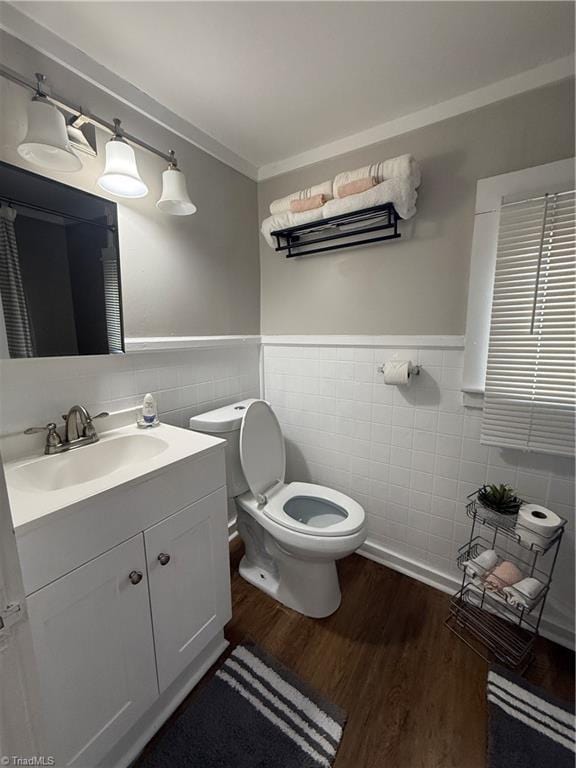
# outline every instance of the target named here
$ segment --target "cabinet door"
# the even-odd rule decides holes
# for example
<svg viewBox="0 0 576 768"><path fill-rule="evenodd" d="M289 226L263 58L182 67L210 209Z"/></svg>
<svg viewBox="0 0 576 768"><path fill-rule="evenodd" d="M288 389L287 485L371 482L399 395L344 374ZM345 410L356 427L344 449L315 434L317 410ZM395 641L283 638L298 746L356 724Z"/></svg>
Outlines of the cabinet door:
<svg viewBox="0 0 576 768"><path fill-rule="evenodd" d="M159 684L162 692L222 628L231 616L231 609L226 490L222 488L145 531L145 543L149 572L149 581Z"/></svg>
<svg viewBox="0 0 576 768"><path fill-rule="evenodd" d="M48 741L47 751L55 756L57 765L94 766L158 697L143 536L139 534L28 597L27 602L38 665Z"/></svg>

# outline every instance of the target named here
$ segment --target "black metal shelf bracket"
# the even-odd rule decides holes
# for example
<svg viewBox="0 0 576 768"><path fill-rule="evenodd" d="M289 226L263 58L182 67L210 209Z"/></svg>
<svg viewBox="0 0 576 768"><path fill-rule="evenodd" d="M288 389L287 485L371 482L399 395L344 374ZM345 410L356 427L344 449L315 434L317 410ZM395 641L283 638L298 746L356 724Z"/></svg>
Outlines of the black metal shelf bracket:
<svg viewBox="0 0 576 768"><path fill-rule="evenodd" d="M400 218L391 202L369 208L351 212L308 223L274 231L271 234L276 240L276 252L285 252L286 258L291 258L381 242L400 238L401 234L397 231ZM360 236L387 231L388 234L365 238ZM342 241L329 245L319 245L337 240ZM309 247L318 245L321 247Z"/></svg>

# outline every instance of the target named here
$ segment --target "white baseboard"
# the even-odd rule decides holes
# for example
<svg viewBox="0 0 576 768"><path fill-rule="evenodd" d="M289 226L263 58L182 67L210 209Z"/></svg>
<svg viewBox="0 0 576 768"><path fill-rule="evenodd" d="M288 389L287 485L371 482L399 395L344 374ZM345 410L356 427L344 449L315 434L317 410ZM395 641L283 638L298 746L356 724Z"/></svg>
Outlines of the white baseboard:
<svg viewBox="0 0 576 768"><path fill-rule="evenodd" d="M390 551L378 543L368 539L356 553L426 584L447 594L452 594L459 589L460 581L454 577L436 570L430 566L407 557Z"/></svg>
<svg viewBox="0 0 576 768"><path fill-rule="evenodd" d="M399 554L393 552L376 542L368 540L356 551L359 555L411 577L447 594L453 594L459 589L461 584L460 579L437 570L428 565ZM574 650L576 645L574 631L564 617L555 620L549 617L543 617L540 628L540 634L564 647Z"/></svg>

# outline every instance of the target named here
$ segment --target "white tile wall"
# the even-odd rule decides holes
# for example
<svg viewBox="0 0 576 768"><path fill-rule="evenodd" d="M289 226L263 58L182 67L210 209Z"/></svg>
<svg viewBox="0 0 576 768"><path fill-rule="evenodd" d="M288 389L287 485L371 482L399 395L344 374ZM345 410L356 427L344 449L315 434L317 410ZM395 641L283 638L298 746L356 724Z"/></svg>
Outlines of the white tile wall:
<svg viewBox="0 0 576 768"><path fill-rule="evenodd" d="M463 351L459 349L397 349L350 347L263 345L265 396L275 409L286 435L289 478L330 485L356 498L367 511L370 540L399 555L453 576L459 574L453 563L457 548L468 539L469 521L464 512L465 497L485 482L507 482L517 489L522 498L548 506L570 521L568 534L564 539L558 566L558 580L551 595L564 609L573 611L574 533L574 462L568 459L483 446L480 442L481 411L463 408L461 391ZM394 354L421 363L422 373L408 388L387 386L376 368Z"/></svg>
<svg viewBox="0 0 576 768"><path fill-rule="evenodd" d="M454 559L456 548L465 541L469 528L463 505L466 495L485 481L510 483L527 499L547 505L569 520L569 529L563 543L553 596L562 610L573 609L574 533L574 465L567 459L488 448L480 444L480 412L462 408L460 390L463 351L457 350L263 345L264 396L270 400L282 424L287 443L288 478L327 484L355 497L368 511L369 539L398 555L455 576ZM147 390L156 395L162 420L186 428L189 416L233 401L259 395L259 352L257 344L246 346L72 358L0 361L0 435L56 420L74 403L85 404L92 413L105 410L113 411L139 404ZM422 374L408 389L385 386L376 367L395 353L423 364Z"/></svg>
<svg viewBox="0 0 576 768"><path fill-rule="evenodd" d="M115 411L140 404L146 391L155 394L161 418L168 423L185 427L191 415L240 399L259 396L259 349L257 343L241 347L223 347L160 352L132 353L126 355L20 360L5 360L0 362L0 434L18 432L29 426L43 425L50 421L57 421L75 403L84 404L93 415L102 410Z"/></svg>

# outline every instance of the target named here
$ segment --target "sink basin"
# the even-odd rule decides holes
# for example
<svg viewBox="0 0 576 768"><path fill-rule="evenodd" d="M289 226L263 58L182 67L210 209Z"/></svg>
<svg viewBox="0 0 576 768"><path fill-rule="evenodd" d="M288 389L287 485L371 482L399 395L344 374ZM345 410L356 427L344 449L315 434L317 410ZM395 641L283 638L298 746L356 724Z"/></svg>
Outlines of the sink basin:
<svg viewBox="0 0 576 768"><path fill-rule="evenodd" d="M49 492L74 487L107 476L118 471L153 458L165 451L170 445L164 440L155 436L134 434L120 436L67 452L41 458L15 468L11 474L11 481L24 490Z"/></svg>
<svg viewBox="0 0 576 768"><path fill-rule="evenodd" d="M66 520L78 504L83 504L100 495L130 484L151 480L152 476L163 472L173 465L219 448L224 442L214 437L163 423L152 429L141 430L135 425L133 408L112 415L108 421L111 428L101 433L99 442L83 446L64 453L46 456L41 454L43 439L41 434L36 444L37 454L33 457L23 451L29 448L28 437L14 435L15 442L7 438L0 438L3 455L11 452L11 456L4 465L6 482L16 537L24 537L34 529L46 525L62 516Z"/></svg>

